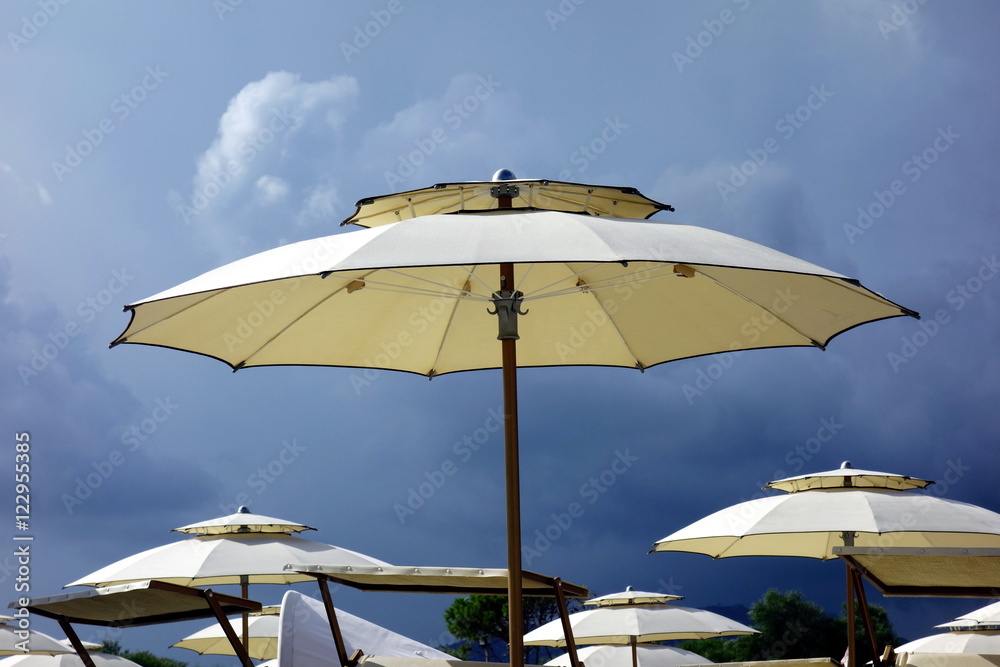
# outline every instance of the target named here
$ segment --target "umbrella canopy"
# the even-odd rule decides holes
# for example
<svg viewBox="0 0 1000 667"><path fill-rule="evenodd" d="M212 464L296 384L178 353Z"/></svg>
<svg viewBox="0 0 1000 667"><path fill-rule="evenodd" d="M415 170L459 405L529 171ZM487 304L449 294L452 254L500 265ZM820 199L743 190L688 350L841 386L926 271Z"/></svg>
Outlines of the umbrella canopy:
<svg viewBox="0 0 1000 667"><path fill-rule="evenodd" d="M118 561L69 583L67 586L102 586L151 579L189 586L214 586L232 584L284 584L312 580L307 576L283 570L286 563L313 562L335 565L388 565L382 561L343 548L290 535L266 533L233 533L229 534L199 536L153 548Z"/></svg>
<svg viewBox="0 0 1000 667"><path fill-rule="evenodd" d="M67 647L54 638L44 633L32 630L22 630L8 624L6 620L0 624L0 656L19 656L24 654L39 655L52 655L73 653L73 649Z"/></svg>
<svg viewBox="0 0 1000 667"><path fill-rule="evenodd" d="M629 585L625 591L601 596L587 600L582 604L590 606L614 606L648 604L665 604L670 601L681 600L684 596L655 592L634 591Z"/></svg>
<svg viewBox="0 0 1000 667"><path fill-rule="evenodd" d="M335 665L337 653L330 625L323 604L296 591L287 591L283 597L280 616L282 620L279 637L279 662L283 665ZM454 661L455 657L339 609L337 616L348 656L359 650L369 656L437 659Z"/></svg>
<svg viewBox="0 0 1000 667"><path fill-rule="evenodd" d="M712 662L696 653L675 647L655 644L645 644L636 646L637 663L639 667L676 667L684 665L708 664ZM584 647L578 650L578 657L588 667L634 667L631 647L620 645L595 645ZM548 665L559 667L570 667L569 654L564 654L544 663Z"/></svg>
<svg viewBox="0 0 1000 667"><path fill-rule="evenodd" d="M664 604L647 605L623 605L605 606L573 613L569 617L574 640L580 644L627 645L669 640L694 639L755 634L754 629L715 613L703 610ZM524 645L555 646L567 646L561 620L557 619L541 626L524 635Z"/></svg>
<svg viewBox="0 0 1000 667"><path fill-rule="evenodd" d="M417 197L392 195L362 201L351 221L404 219L354 232L287 245L228 265L129 306L131 323L112 344L130 343L169 347L214 357L235 368L275 365L316 365L394 369L431 376L485 368L503 368L508 570L521 571L520 510L516 369L520 366L591 365L644 369L672 360L734 350L791 346L823 347L837 334L864 323L914 313L861 286L858 281L748 241L706 229L602 216L603 211L617 213L614 196L604 197L612 207L591 209L586 185L575 189L573 205L555 205L562 195L526 196L505 169L488 186L492 205L467 209L465 192L459 187L450 202L434 205L437 213L415 217ZM519 577L510 577L511 660L520 664L521 590ZM639 218L670 208L628 190L628 201L638 201Z"/></svg>
<svg viewBox="0 0 1000 667"><path fill-rule="evenodd" d="M856 469L846 461L840 469L771 482L767 487L789 492L741 503L719 511L671 534L655 543L652 551L679 551L708 554L714 558L761 555L832 559L834 546L913 547L1000 547L1000 514L974 505L905 490L925 487L929 482L902 475ZM877 654L860 575L848 566L848 628L854 628L854 594L858 596L877 662ZM853 632L849 632L849 665L857 665Z"/></svg>
<svg viewBox="0 0 1000 667"><path fill-rule="evenodd" d="M959 630L965 629L969 630L982 629L996 629L1000 628L1000 602L995 602L958 617L950 622L935 626L935 627Z"/></svg>
<svg viewBox="0 0 1000 667"><path fill-rule="evenodd" d="M275 605L262 608L261 612L249 614L249 641L246 647L251 658L258 660L274 660L278 654L278 638L281 622L279 615L280 606ZM233 647L222 627L217 622L176 642L172 647L190 649L200 654L235 655ZM235 623L231 622L235 631L240 631Z"/></svg>
<svg viewBox="0 0 1000 667"><path fill-rule="evenodd" d="M834 559L833 546L962 547L1000 547L1000 514L981 507L931 495L903 492L894 481L876 486L877 475L887 480L903 479L904 476L843 468L797 479L803 484L795 485L787 479L768 485L790 493L764 497L728 507L691 524L656 542L652 551L677 551L701 553L717 558L740 556L788 556ZM808 484L808 478L821 479L822 483ZM865 479L864 483L854 484L855 478Z"/></svg>
<svg viewBox="0 0 1000 667"><path fill-rule="evenodd" d="M929 636L909 642L895 649L897 654L936 653L963 653L1000 656L1000 631L954 631Z"/></svg>
<svg viewBox="0 0 1000 667"><path fill-rule="evenodd" d="M65 653L60 655L20 655L8 657L0 660L0 666L5 667L85 667L83 660L74 653ZM90 652L90 656L96 667L140 667L137 663L115 655L97 652Z"/></svg>
<svg viewBox="0 0 1000 667"><path fill-rule="evenodd" d="M305 525L267 516L252 514L247 507L242 506L234 514L176 528L171 532L177 532L200 535L208 535L234 533L275 533L290 534L316 529Z"/></svg>
<svg viewBox="0 0 1000 667"><path fill-rule="evenodd" d="M836 334L868 321L913 314L841 275L736 237L700 228L548 211L471 215L433 215L289 245L240 260L127 307L133 315L127 330L112 344L139 343L187 350L220 359L234 368L288 364L368 367L403 370L430 376L466 370L501 367L501 348L495 344L497 325L490 315L501 263L512 262L524 266L515 284L520 306L532 311L519 322L518 366L595 365L643 369L672 360L732 350L789 346L825 346Z"/></svg>

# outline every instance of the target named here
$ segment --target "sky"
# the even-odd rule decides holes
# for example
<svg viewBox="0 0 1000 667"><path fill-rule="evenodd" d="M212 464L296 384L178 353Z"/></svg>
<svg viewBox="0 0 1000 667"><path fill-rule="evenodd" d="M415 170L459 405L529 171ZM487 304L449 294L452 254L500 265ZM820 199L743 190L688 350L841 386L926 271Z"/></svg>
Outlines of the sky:
<svg viewBox="0 0 1000 667"><path fill-rule="evenodd" d="M754 497L770 479L853 465L936 480L934 494L1000 511L996 474L1000 433L1000 284L997 175L1000 43L994 38L1000 7L987 0L834 0L798 3L751 0L621 4L576 0L491 4L400 0L348 3L157 2L81 3L64 0L11 0L0 7L0 321L5 465L15 466L16 433L30 434L30 594L56 595L64 584L125 556L178 539L175 527L230 513L238 506L317 527L309 537L401 565L504 566L502 436L489 430L502 402L499 371L461 373L434 380L388 371L363 384L352 369L275 367L233 373L215 360L164 349L108 345L129 323L122 307L241 257L294 241L336 234L358 199L450 181L487 180L502 167L519 176L632 187L677 209L653 218L731 233L839 272L923 315L868 324L836 338L825 351L794 348L695 358L637 372L594 368L527 369L519 374L523 529L526 567L607 593L633 588L682 594L688 606L751 604L770 588L801 590L836 615L844 602L844 571L838 562L758 558L718 560L692 554L647 554L654 541L718 509ZM348 610L427 644L442 641L447 598L338 591L335 598ZM905 638L920 637L979 602L885 598L870 589ZM206 666L224 662L166 646L201 623L128 630L121 644ZM10 601L17 597L12 507L0 584ZM279 602L282 587L252 590L265 605ZM483 440L473 455L458 456L456 445L469 437ZM57 626L36 618L36 629L59 635ZM574 503L584 509L567 524L564 516Z"/></svg>

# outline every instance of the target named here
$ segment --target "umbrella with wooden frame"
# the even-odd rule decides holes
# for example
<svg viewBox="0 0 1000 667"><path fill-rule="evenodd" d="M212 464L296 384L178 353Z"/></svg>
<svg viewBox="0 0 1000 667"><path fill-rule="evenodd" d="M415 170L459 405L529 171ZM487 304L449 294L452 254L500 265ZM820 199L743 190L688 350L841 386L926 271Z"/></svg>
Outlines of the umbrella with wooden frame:
<svg viewBox="0 0 1000 667"><path fill-rule="evenodd" d="M616 366L641 370L673 360L736 350L797 346L824 348L834 336L863 323L916 313L892 302L847 277L748 241L698 227L643 220L670 207L642 196L635 189L516 179L503 169L489 182L452 183L359 201L357 212L345 221L369 228L281 247L226 265L164 292L126 306L132 320L114 342L159 346L210 355L238 370L252 366L309 365L403 370L430 377L465 370L502 368L504 418L508 571L521 571L517 368L570 365ZM511 658L516 667L524 660L518 629L522 625L520 576L509 577ZM573 327L585 328L589 335L579 346L566 343ZM756 320L771 323L748 337L746 326Z"/></svg>

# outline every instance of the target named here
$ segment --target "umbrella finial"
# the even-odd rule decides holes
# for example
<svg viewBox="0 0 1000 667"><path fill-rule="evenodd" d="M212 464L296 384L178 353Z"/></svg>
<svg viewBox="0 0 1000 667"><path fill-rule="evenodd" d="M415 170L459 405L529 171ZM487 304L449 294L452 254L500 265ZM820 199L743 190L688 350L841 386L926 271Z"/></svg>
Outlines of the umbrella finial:
<svg viewBox="0 0 1000 667"><path fill-rule="evenodd" d="M516 180L516 176L511 170L504 168L495 172L492 178L493 182L501 181Z"/></svg>
<svg viewBox="0 0 1000 667"><path fill-rule="evenodd" d="M249 514L251 513L248 507L244 506L240 506L237 511L238 514Z"/></svg>
<svg viewBox="0 0 1000 667"><path fill-rule="evenodd" d="M853 469L853 465L851 461L843 461L840 467L842 469Z"/></svg>

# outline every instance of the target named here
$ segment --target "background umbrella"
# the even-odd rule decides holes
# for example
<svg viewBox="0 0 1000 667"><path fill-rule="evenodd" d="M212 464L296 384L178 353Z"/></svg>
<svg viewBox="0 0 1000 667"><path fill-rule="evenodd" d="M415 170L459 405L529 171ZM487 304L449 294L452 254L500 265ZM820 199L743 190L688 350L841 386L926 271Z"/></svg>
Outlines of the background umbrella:
<svg viewBox="0 0 1000 667"><path fill-rule="evenodd" d="M307 576L284 570L284 564L306 562L333 565L388 565L388 563L339 547L298 537L289 533L310 529L302 524L252 514L243 507L239 512L228 516L182 527L175 530L197 536L141 552L116 562L71 582L67 586L105 586L152 579L187 586L241 585L241 596L248 597L248 584L288 584L312 580ZM244 645L248 639L248 617L244 616Z"/></svg>
<svg viewBox="0 0 1000 667"><path fill-rule="evenodd" d="M588 667L633 667L636 663L641 667L677 667L685 665L707 664L713 662L696 653L672 646L653 644L637 645L635 650L637 662L633 663L633 652L631 646L613 645L598 645L583 647L577 650L579 659ZM564 654L544 663L559 667L570 667L569 654Z"/></svg>
<svg viewBox="0 0 1000 667"><path fill-rule="evenodd" d="M248 624L248 640L245 644L249 656L256 660L270 660L276 658L278 653L278 636L281 622L279 616L280 606L274 605L265 607L258 613L250 613ZM236 655L232 645L221 626L217 623L185 637L170 646L192 650L200 654L227 655Z"/></svg>
<svg viewBox="0 0 1000 667"><path fill-rule="evenodd" d="M957 617L953 621L935 626L939 628L945 628L953 630L1000 629L1000 602L995 602Z"/></svg>
<svg viewBox="0 0 1000 667"><path fill-rule="evenodd" d="M489 189L492 207L472 213L459 187L457 201L438 214L415 217L414 192L387 196L399 204L380 218L400 221L350 233L287 245L220 268L165 292L125 307L133 314L127 329L113 342L155 345L196 352L223 360L235 369L263 365L330 365L403 370L430 376L470 369L503 368L507 513L507 566L516 576L521 570L519 473L516 370L518 366L597 365L643 369L672 360L732 350L792 346L824 347L835 335L863 323L915 313L889 301L847 277L736 237L695 227L598 216L577 202L558 207L566 210L537 210L526 182L468 184L469 188ZM521 589L519 576L510 577L511 659L520 663ZM274 306L252 326L238 324L256 302ZM386 198L363 199L352 221L364 221L364 211ZM440 314L415 330L412 319L423 311ZM773 324L747 337L746 324L762 320ZM669 206L652 202L646 215ZM499 317L499 330L491 320L486 311ZM518 322L529 304L531 315Z"/></svg>
<svg viewBox="0 0 1000 667"><path fill-rule="evenodd" d="M26 654L51 655L73 653L73 650L67 647L54 638L44 633L32 630L23 631L9 625L5 620L0 624L0 656L13 656ZM27 636L22 636L19 632L27 632ZM27 652L23 649L27 647Z"/></svg>
<svg viewBox="0 0 1000 667"><path fill-rule="evenodd" d="M84 662L75 652L56 655L21 655L8 657L0 660L0 666L5 667L84 667ZM90 656L96 667L140 667L137 663L119 656L98 652L91 652Z"/></svg>
<svg viewBox="0 0 1000 667"><path fill-rule="evenodd" d="M1000 631L992 630L969 631L964 630L936 634L911 641L895 649L897 654L933 653L937 654L946 653L970 653L974 654L1000 656Z"/></svg>
<svg viewBox="0 0 1000 667"><path fill-rule="evenodd" d="M787 495L767 496L728 507L675 532L655 543L652 551L680 551L706 554L716 558L759 555L808 557L822 559L833 559L833 546L1000 547L1000 515L981 507L906 490L926 487L931 482L901 475L854 469L848 461L840 469L772 482L765 487L788 491ZM860 596L868 633L877 659L877 653L860 577L848 566L848 627L849 655L852 667L856 658L854 647L854 592Z"/></svg>
<svg viewBox="0 0 1000 667"><path fill-rule="evenodd" d="M679 596L635 591L630 587L627 591L588 600L584 604L595 608L571 614L569 620L575 642L581 644L617 645L628 648L629 664L636 667L641 663L638 649L640 644L667 640L696 639L754 634L756 630L720 615L703 610L677 606L668 603ZM524 645L566 646L566 637L561 620L557 620L542 625L524 636Z"/></svg>

